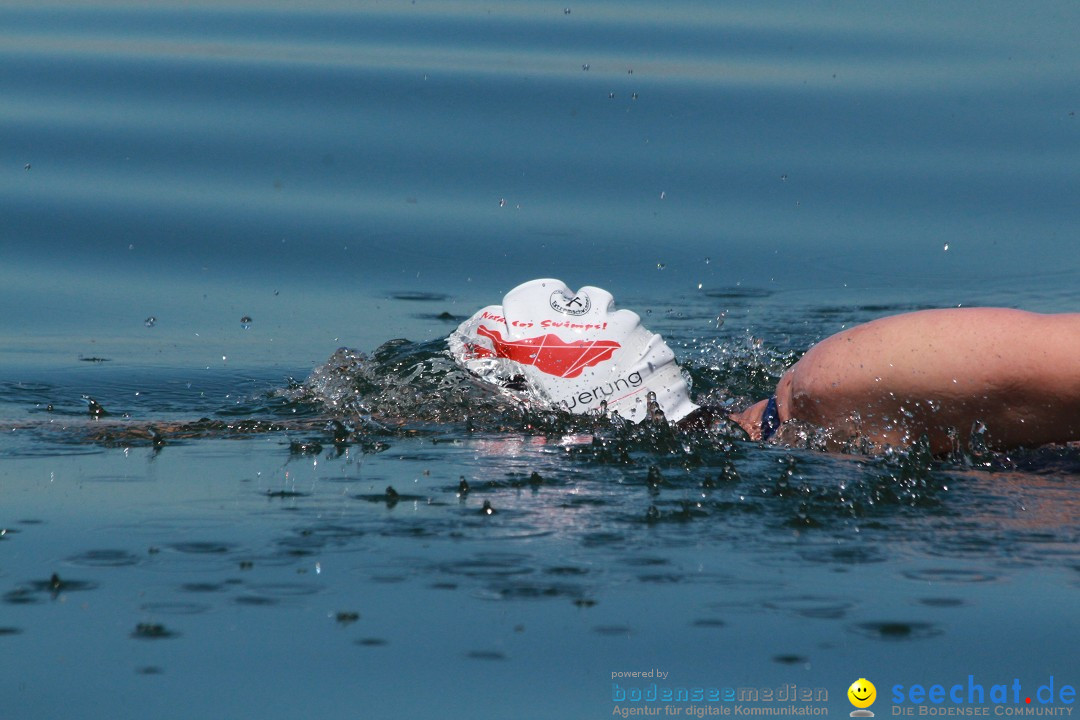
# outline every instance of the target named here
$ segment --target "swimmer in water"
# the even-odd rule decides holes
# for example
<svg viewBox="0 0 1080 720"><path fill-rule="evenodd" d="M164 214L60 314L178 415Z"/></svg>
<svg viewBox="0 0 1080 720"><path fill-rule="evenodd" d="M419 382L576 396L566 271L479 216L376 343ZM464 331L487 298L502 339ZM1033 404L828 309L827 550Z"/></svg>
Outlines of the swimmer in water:
<svg viewBox="0 0 1080 720"><path fill-rule="evenodd" d="M673 353L659 336L646 331L635 312L615 309L611 294L597 287L584 287L574 292L559 280L541 279L522 284L506 295L502 306L485 307L461 325L448 341L455 361L475 375L527 400L579 413L617 413L635 422L662 414L667 420L691 427L708 426L725 415L740 426L752 440L769 440L790 420L817 426L838 440L864 438L880 446L905 447L925 436L936 455L967 445L978 428L987 447L1001 449L1080 441L1080 313L1045 315L1009 309L981 308L927 310L883 318L840 332L815 345L781 376L773 396L736 413L693 404Z"/></svg>

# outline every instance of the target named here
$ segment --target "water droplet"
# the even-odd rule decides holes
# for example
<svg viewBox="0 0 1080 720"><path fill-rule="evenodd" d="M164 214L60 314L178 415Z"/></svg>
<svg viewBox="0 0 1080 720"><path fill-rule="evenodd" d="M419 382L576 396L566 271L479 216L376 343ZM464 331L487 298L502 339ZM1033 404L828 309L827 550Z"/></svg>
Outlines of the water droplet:
<svg viewBox="0 0 1080 720"><path fill-rule="evenodd" d="M177 637L178 633L168 630L164 625L155 623L139 623L131 634L131 637L138 639L165 639Z"/></svg>
<svg viewBox="0 0 1080 720"><path fill-rule="evenodd" d="M149 328L153 327L156 323L156 317L152 316L148 316L144 322L145 326Z"/></svg>
<svg viewBox="0 0 1080 720"><path fill-rule="evenodd" d="M246 330L249 329L253 321L250 316L245 315L240 319L242 329Z"/></svg>
<svg viewBox="0 0 1080 720"><path fill-rule="evenodd" d="M652 487L657 487L663 483L663 479L659 469L657 466L650 466L647 476L647 484ZM650 405L655 404L655 400L650 400Z"/></svg>
<svg viewBox="0 0 1080 720"><path fill-rule="evenodd" d="M100 418L109 414L96 400L89 396L84 395L83 400L88 404L88 412L91 416Z"/></svg>

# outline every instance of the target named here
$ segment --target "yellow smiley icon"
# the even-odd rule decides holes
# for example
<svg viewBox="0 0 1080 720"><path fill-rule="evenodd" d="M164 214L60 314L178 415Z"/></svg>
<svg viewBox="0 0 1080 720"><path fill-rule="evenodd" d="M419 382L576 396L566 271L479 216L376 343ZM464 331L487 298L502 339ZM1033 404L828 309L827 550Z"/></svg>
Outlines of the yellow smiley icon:
<svg viewBox="0 0 1080 720"><path fill-rule="evenodd" d="M860 678L851 685L848 690L848 697L853 706L857 708L866 708L873 704L876 698L876 688L872 683L864 678Z"/></svg>

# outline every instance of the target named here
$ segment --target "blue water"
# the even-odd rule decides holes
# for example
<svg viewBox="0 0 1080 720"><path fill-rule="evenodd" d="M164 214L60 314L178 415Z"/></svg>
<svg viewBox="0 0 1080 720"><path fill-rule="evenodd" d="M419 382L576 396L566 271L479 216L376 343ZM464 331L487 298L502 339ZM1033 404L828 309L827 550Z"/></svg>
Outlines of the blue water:
<svg viewBox="0 0 1080 720"><path fill-rule="evenodd" d="M877 715L889 713L891 685L959 681L1077 684L1078 454L1052 450L938 461L835 456L798 448L613 434L599 451L572 425L528 429L481 405L467 431L435 345L397 345L362 367L378 379L363 400L379 417L339 454L320 424L333 413L323 386L288 392L343 345L369 353L392 338L431 342L520 282L543 275L605 287L668 339L694 375L696 391L760 397L805 347L850 324L914 308L980 304L1075 312L1078 300L1080 10L1073 2L903 3L373 2L88 2L0 4L0 421L0 594L0 698L12 716L163 717L611 717L613 672L662 667L676 685L827 687L831 716L850 712L845 688L860 676L878 684ZM287 429L240 433L237 421L278 421ZM92 396L112 414L93 422L81 396ZM168 434L165 447L152 448L148 426Z"/></svg>

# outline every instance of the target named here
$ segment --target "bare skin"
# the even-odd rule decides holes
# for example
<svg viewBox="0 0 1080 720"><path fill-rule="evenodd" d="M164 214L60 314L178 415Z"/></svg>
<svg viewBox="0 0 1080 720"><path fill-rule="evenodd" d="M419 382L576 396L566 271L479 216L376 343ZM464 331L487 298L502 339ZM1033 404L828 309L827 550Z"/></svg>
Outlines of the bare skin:
<svg viewBox="0 0 1080 720"><path fill-rule="evenodd" d="M1009 309L972 308L929 310L883 318L840 332L815 345L781 377L775 390L780 421L799 420L827 429L839 438L864 437L881 445L905 446L926 435L935 454L947 453L957 441L965 446L976 423L986 426L985 441L995 449L1080 441L1080 313L1045 315ZM732 416L754 439L758 439L766 400Z"/></svg>

